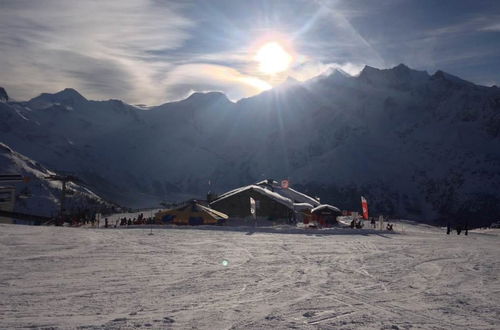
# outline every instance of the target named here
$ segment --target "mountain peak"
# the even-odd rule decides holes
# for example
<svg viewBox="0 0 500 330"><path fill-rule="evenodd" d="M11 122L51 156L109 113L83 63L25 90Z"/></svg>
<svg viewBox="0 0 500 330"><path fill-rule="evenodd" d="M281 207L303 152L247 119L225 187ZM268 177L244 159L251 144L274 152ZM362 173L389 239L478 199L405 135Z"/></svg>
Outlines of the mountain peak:
<svg viewBox="0 0 500 330"><path fill-rule="evenodd" d="M437 70L431 77L432 80L441 80L457 84L474 85L474 84L468 81L462 79L458 77L445 72L441 70Z"/></svg>
<svg viewBox="0 0 500 330"><path fill-rule="evenodd" d="M411 72L422 72L420 71L414 70L410 68L406 65L402 63L401 63L392 68L384 69L380 69L376 68L366 65L365 66L362 71L361 70L360 76L379 75L395 74L404 75L408 74Z"/></svg>
<svg viewBox="0 0 500 330"><path fill-rule="evenodd" d="M383 71L374 67L368 66L370 65L365 65L363 69L361 71L359 75L360 77L368 75L374 73L379 73L377 72Z"/></svg>
<svg viewBox="0 0 500 330"><path fill-rule="evenodd" d="M400 63L400 64L388 70L391 70L395 72L402 73L407 73L411 71L416 71L409 68L409 67L402 63Z"/></svg>
<svg viewBox="0 0 500 330"><path fill-rule="evenodd" d="M412 69L402 63L392 68L386 69L377 69L369 66L365 66L358 78L370 84L377 86L389 86L389 87L401 90L408 90L411 86L422 83L430 77L427 72Z"/></svg>
<svg viewBox="0 0 500 330"><path fill-rule="evenodd" d="M36 108L45 108L53 104L58 103L70 106L80 105L89 101L78 92L74 89L70 88L66 88L63 90L53 94L47 93L43 93L29 101L31 107Z"/></svg>
<svg viewBox="0 0 500 330"><path fill-rule="evenodd" d="M300 82L294 78L290 76L288 76L285 81L280 84L279 85L274 88L286 88L298 85Z"/></svg>
<svg viewBox="0 0 500 330"><path fill-rule="evenodd" d="M211 91L213 92L195 92L183 101L196 102L200 101L201 102L231 102L224 93L215 91Z"/></svg>
<svg viewBox="0 0 500 330"><path fill-rule="evenodd" d="M296 79L290 76L288 76L285 81L284 83L287 84L295 84L300 82Z"/></svg>
<svg viewBox="0 0 500 330"><path fill-rule="evenodd" d="M87 99L79 93L79 92L72 88L65 88L65 89L54 94L53 93L54 96L68 98L76 100L82 100L87 101Z"/></svg>
<svg viewBox="0 0 500 330"><path fill-rule="evenodd" d="M403 63L401 63L399 64L392 69L401 69L410 70L410 68Z"/></svg>
<svg viewBox="0 0 500 330"><path fill-rule="evenodd" d="M340 68L336 68L331 71L330 75L336 75L346 77L351 77L353 76Z"/></svg>
<svg viewBox="0 0 500 330"><path fill-rule="evenodd" d="M9 98L6 91L3 87L0 87L0 102L7 102Z"/></svg>

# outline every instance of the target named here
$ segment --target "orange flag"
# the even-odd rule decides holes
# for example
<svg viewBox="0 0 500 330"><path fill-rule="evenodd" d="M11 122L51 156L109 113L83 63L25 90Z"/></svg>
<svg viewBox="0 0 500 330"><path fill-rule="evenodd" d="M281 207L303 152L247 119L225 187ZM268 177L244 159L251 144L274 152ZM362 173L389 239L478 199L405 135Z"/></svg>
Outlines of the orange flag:
<svg viewBox="0 0 500 330"><path fill-rule="evenodd" d="M361 197L361 201L363 213L363 219L367 220L368 218L368 204L366 198L365 199L362 195Z"/></svg>

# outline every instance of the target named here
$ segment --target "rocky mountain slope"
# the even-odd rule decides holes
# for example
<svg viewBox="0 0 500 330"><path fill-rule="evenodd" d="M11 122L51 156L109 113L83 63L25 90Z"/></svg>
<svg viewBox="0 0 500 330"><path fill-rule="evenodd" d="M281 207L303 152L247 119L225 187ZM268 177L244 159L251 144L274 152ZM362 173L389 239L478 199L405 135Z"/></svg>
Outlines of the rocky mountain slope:
<svg viewBox="0 0 500 330"><path fill-rule="evenodd" d="M47 178L56 174L39 163L16 152L4 144L0 142L0 168L2 174L18 174L23 176L27 180L24 182L18 182L0 183L0 185L15 186L16 190L16 200L14 212L16 212L46 216L58 216L60 209L61 183L57 181L52 181ZM66 210L73 213L82 212L85 210L97 212L112 208L113 205L105 201L91 191L87 188L77 183L69 182L67 185Z"/></svg>
<svg viewBox="0 0 500 330"><path fill-rule="evenodd" d="M71 88L54 94L43 94L27 102L0 102L0 141L53 169L71 171L82 177L99 194L124 205L135 206L153 205L162 200L179 200L190 197L202 197L209 190L221 193L228 189L267 178L289 178L294 187L344 209L359 209L359 195L367 197L372 213L431 220L452 218L457 221L467 218L479 224L495 220L500 213L500 105L500 89L476 85L440 71L432 75L400 65L384 71L366 66L357 78L338 71L301 83L291 80L262 94L233 103L220 93L196 93L182 101L164 104L144 110L116 100L90 101Z"/></svg>

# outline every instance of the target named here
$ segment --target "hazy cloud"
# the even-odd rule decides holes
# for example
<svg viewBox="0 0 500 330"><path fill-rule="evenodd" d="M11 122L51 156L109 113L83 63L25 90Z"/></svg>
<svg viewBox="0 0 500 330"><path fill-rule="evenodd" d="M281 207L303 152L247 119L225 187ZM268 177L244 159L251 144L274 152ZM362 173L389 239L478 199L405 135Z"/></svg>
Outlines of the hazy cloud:
<svg viewBox="0 0 500 330"><path fill-rule="evenodd" d="M115 1L44 1L5 1L1 2L0 19L0 75L2 82L7 88L31 84L33 90L14 88L13 95L19 98L29 98L40 92L58 90L67 87L84 88L84 93L93 98L122 98L130 102L138 102L142 100L154 101L162 99L156 88L155 73L168 68L169 63L154 63L149 60L148 52L160 49L174 49L180 47L189 37L188 29L194 26L193 22L179 14L178 6L169 3L137 0Z"/></svg>
<svg viewBox="0 0 500 330"><path fill-rule="evenodd" d="M176 66L172 71L168 73L167 78L162 82L164 86L169 86L165 93L169 99L181 99L196 91L222 91L233 101L256 94L264 90L272 88L270 84L258 78L244 74L232 68L225 66L210 64L196 63Z"/></svg>

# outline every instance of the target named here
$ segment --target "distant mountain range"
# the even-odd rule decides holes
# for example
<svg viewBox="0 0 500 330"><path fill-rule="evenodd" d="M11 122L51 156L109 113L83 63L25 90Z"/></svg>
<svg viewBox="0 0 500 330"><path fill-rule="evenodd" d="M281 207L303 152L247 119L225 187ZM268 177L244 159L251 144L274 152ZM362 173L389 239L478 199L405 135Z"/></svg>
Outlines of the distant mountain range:
<svg viewBox="0 0 500 330"><path fill-rule="evenodd" d="M218 193L267 178L289 178L293 187L343 209L360 210L360 195L368 198L371 215L383 214L427 221L466 220L480 225L498 220L500 214L500 88L476 85L441 71L431 75L424 71L413 70L402 64L391 69L381 70L366 66L356 78L337 70L302 83L291 80L269 91L232 103L223 93L196 93L184 100L147 108L138 108L118 100L90 101L71 88L51 95L45 93L26 102L9 101L7 95L0 103L0 141L26 156L54 170L70 171L84 179L97 194L126 206L153 206L163 200L172 201L204 196L209 190Z"/></svg>

